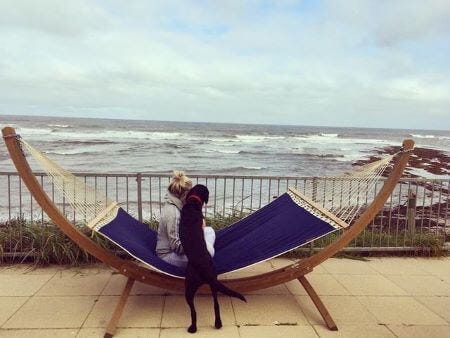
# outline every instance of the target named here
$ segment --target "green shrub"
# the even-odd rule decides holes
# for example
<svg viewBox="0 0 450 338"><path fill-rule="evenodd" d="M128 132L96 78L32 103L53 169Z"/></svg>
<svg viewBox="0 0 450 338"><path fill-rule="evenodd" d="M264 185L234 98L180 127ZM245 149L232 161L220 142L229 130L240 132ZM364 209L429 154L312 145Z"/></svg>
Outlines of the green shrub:
<svg viewBox="0 0 450 338"><path fill-rule="evenodd" d="M95 262L96 259L83 250L51 223L30 222L20 218L0 224L0 261L10 263L31 262L37 265L56 264L66 264L75 265ZM418 233L414 235L406 231L388 232L377 229L364 231L348 246L367 247L413 247L420 251L415 253L425 253L431 255L443 254L444 238L433 233ZM244 215L234 215L210 217L206 219L207 224L217 230L221 229L241 219ZM106 239L87 228L81 226L80 230L100 246L114 251L118 254L123 254L122 250ZM340 233L333 233L314 241L313 245L315 249L324 247L337 238ZM291 257L303 257L312 254L311 245L307 244L303 248L292 251L285 255ZM157 230L158 222L154 217L144 222L151 228ZM360 256L356 253L349 253L353 256Z"/></svg>
<svg viewBox="0 0 450 338"><path fill-rule="evenodd" d="M0 255L1 262L16 263L26 262L31 262L37 265L58 264L68 264L75 265L95 262L96 259L83 250L54 225L49 223L45 224L28 222L22 219L14 219L1 225L0 226ZM94 233L92 239L101 246L110 249L115 249L113 244L99 235ZM91 236L91 231L88 229L81 229L84 234Z"/></svg>

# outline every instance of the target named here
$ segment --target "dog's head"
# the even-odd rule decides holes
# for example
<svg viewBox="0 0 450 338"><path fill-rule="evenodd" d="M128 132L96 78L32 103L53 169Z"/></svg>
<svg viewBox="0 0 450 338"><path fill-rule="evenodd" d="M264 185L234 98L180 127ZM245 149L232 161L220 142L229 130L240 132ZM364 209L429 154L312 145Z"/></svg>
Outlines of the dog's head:
<svg viewBox="0 0 450 338"><path fill-rule="evenodd" d="M187 201L191 196L194 200L198 198L202 203L201 204L205 203L206 204L208 203L209 195L209 191L207 187L203 185L199 184L196 184L188 193L186 199Z"/></svg>

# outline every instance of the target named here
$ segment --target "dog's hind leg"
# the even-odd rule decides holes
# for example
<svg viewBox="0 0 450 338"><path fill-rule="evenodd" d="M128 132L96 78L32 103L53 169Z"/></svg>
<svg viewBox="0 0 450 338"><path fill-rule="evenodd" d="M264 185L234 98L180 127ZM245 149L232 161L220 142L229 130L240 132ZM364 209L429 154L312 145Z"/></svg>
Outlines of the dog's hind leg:
<svg viewBox="0 0 450 338"><path fill-rule="evenodd" d="M188 279L186 279L185 286L185 297L186 301L189 306L191 315L191 324L188 329L189 334L190 333L195 333L197 330L197 319L195 307L194 302L194 297L200 285L199 284L192 281L188 281Z"/></svg>
<svg viewBox="0 0 450 338"><path fill-rule="evenodd" d="M245 302L246 302L246 298L241 294L235 291L230 289L224 285L219 281L216 279L209 282L209 284L213 286L216 290L226 295L237 298Z"/></svg>
<svg viewBox="0 0 450 338"><path fill-rule="evenodd" d="M220 308L218 300L218 295L217 297L218 291L213 287L211 287L211 290L213 298L214 304L215 322L215 327L216 329L220 329L222 327L222 323L220 313Z"/></svg>

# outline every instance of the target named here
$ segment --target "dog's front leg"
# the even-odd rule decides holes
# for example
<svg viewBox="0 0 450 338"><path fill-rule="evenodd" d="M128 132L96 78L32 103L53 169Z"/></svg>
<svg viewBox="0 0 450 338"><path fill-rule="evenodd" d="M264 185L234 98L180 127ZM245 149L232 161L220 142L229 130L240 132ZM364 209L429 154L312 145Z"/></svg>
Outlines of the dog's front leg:
<svg viewBox="0 0 450 338"><path fill-rule="evenodd" d="M215 327L216 329L220 329L222 327L222 323L220 315L220 308L217 295L218 293L217 289L216 289L213 287L211 287L211 290L214 302L215 321Z"/></svg>

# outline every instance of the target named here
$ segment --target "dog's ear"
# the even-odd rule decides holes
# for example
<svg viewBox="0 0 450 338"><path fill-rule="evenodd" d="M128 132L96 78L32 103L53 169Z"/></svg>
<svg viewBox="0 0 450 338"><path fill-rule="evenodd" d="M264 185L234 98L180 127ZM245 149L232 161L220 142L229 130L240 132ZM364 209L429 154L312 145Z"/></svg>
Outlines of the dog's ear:
<svg viewBox="0 0 450 338"><path fill-rule="evenodd" d="M204 203L207 204L209 199L209 191L207 187L206 186L202 186L203 188L202 187L203 191L203 195Z"/></svg>
<svg viewBox="0 0 450 338"><path fill-rule="evenodd" d="M194 194L200 197L205 204L207 204L209 199L209 191L207 187L203 185L199 184L197 184L190 190L188 196Z"/></svg>

